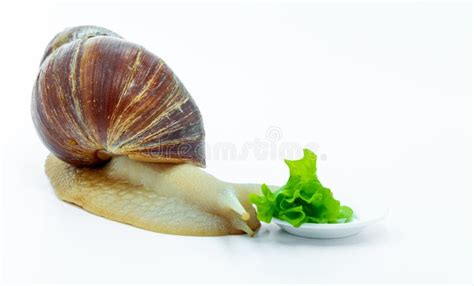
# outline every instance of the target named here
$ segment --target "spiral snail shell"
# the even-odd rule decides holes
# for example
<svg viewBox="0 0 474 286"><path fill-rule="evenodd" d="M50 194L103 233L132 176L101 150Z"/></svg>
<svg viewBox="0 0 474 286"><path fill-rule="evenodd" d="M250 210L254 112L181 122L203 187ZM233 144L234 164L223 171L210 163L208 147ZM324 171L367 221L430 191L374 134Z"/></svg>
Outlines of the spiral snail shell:
<svg viewBox="0 0 474 286"><path fill-rule="evenodd" d="M142 47L124 40L115 33L103 28L91 26L69 28L58 34L47 46L33 90L32 103L32 115L35 126L43 142L51 152L46 161L45 170L58 197L62 200L78 205L92 213L117 221L153 231L181 235L221 235L246 233L253 236L260 225L256 213L248 199L248 194L259 191L259 186L254 184L235 184L221 181L200 168L205 166L204 129L201 114L196 104L177 77L163 61Z"/></svg>
<svg viewBox="0 0 474 286"><path fill-rule="evenodd" d="M109 160L111 156L125 155L136 160L152 162L186 162L205 167L204 146L204 127L199 109L183 85L164 61L142 47L124 40L115 33L103 28L90 26L83 26L67 30L57 35L47 46L33 91L33 102L32 106L33 120L42 140L55 156L66 162L79 166L91 166L101 164Z"/></svg>

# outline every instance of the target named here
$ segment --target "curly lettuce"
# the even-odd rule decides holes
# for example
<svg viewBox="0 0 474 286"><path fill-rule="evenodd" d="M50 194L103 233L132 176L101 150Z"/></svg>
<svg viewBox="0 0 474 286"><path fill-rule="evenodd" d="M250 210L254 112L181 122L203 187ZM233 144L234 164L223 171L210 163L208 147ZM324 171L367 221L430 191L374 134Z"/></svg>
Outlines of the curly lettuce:
<svg viewBox="0 0 474 286"><path fill-rule="evenodd" d="M341 206L340 202L334 198L330 189L323 186L317 177L316 172L316 164L317 156L310 149L304 149L304 155L302 159L296 160L285 160L290 172L290 176L286 184L278 189L274 193L265 183L261 187L262 195L252 194L249 195L250 201L257 207L257 216L259 220L269 223L274 217L288 222L293 226L298 227L305 223L344 223L352 220L353 212L351 208L347 206Z"/></svg>

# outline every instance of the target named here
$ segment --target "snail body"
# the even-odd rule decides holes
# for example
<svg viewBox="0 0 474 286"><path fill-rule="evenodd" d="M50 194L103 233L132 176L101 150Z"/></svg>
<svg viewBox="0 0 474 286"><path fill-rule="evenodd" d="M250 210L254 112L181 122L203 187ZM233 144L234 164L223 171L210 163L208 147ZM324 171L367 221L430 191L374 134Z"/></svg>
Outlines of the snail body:
<svg viewBox="0 0 474 286"><path fill-rule="evenodd" d="M115 33L103 28L91 26L82 26L65 30L57 35L47 46L33 90L32 107L33 121L42 141L52 154L46 160L46 172L59 198L78 205L91 212L108 218L158 232L187 235L218 235L244 233L252 234L261 225L256 218L255 211L248 201L248 194L258 191L258 186L233 184L220 181L200 168L205 166L204 139L205 135L202 117L196 104L180 81L164 61L142 47L124 40Z"/></svg>
<svg viewBox="0 0 474 286"><path fill-rule="evenodd" d="M56 194L60 199L80 206L88 211L106 218L135 226L152 231L171 234L201 236L214 236L246 233L253 236L260 224L256 217L255 211L247 199L248 194L259 190L259 185L234 184L221 181L193 165L187 164L141 163L123 156L114 158L102 168L75 167L57 158L53 155L49 155L45 163L46 172L55 190Z"/></svg>

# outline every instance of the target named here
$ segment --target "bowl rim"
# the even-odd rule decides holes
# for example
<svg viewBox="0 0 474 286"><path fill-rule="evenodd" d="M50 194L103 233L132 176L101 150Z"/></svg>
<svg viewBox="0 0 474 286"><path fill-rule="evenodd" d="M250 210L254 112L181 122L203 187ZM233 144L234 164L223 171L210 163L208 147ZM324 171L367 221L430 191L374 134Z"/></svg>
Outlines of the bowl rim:
<svg viewBox="0 0 474 286"><path fill-rule="evenodd" d="M389 210L387 208L384 212L377 216L366 219L361 219L357 217L357 214L354 214L355 216L353 220L349 222L345 223L305 223L298 227L295 227L288 222L274 217L272 219L277 225L281 225L292 228L297 229L311 229L315 230L328 229L344 229L365 227L366 226L380 221L386 218L388 215Z"/></svg>

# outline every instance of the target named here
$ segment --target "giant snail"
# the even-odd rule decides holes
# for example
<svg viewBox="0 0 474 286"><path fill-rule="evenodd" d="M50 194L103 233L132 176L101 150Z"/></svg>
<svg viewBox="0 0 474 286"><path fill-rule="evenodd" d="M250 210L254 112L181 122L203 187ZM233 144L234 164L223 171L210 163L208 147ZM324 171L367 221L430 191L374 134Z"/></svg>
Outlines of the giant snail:
<svg viewBox="0 0 474 286"><path fill-rule="evenodd" d="M246 233L253 236L260 225L255 212L248 199L248 194L259 190L259 186L254 184L236 184L224 182L205 172L204 131L203 121L199 109L183 85L164 61L139 45L126 41L114 32L96 26L81 26L67 29L56 35L47 46L33 90L32 103L32 113L34 124L44 144L51 152L45 163L46 172L59 198L77 205L93 213L110 219L153 231L172 234L209 236Z"/></svg>

